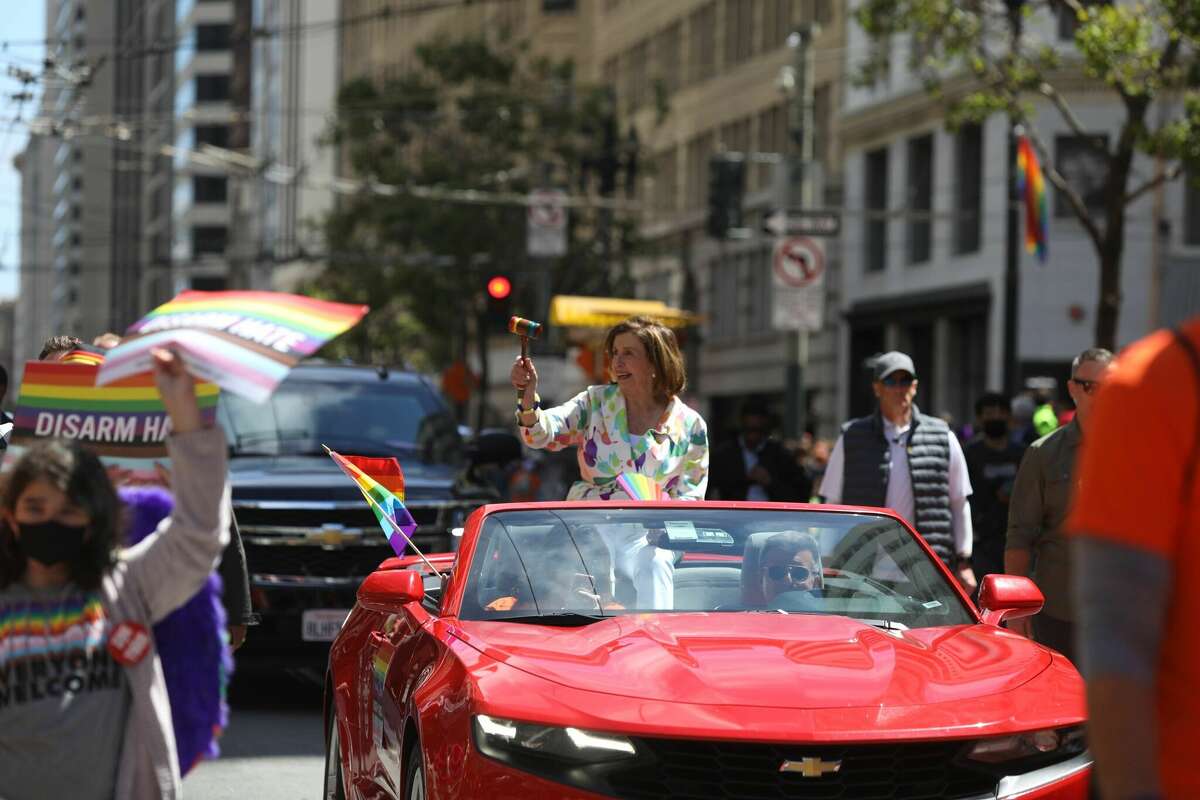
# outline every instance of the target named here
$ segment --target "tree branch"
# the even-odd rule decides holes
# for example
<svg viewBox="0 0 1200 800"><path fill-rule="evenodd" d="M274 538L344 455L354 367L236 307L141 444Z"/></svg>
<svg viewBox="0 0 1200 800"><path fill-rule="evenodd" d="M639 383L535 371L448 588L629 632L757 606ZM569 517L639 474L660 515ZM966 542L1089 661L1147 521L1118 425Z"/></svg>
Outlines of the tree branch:
<svg viewBox="0 0 1200 800"><path fill-rule="evenodd" d="M1073 211L1098 249L1103 246L1104 237L1093 219L1082 198L1075 189L1071 187L1054 165L1047 149L1039 134L1029 121L1022 119L1022 123L1042 162L1043 170L1054 186L1068 201Z"/></svg>
<svg viewBox="0 0 1200 800"><path fill-rule="evenodd" d="M1110 156L1106 148L1100 144L1100 140L1087 132L1066 101L1050 83L1043 81L1038 88L1038 92L1051 101L1074 134L1086 142L1088 146L1103 154L1106 158Z"/></svg>
<svg viewBox="0 0 1200 800"><path fill-rule="evenodd" d="M1143 184L1125 196L1123 203L1129 205L1138 199L1143 195L1166 183L1170 183L1182 175L1185 169L1183 162L1179 162L1170 169L1156 176Z"/></svg>

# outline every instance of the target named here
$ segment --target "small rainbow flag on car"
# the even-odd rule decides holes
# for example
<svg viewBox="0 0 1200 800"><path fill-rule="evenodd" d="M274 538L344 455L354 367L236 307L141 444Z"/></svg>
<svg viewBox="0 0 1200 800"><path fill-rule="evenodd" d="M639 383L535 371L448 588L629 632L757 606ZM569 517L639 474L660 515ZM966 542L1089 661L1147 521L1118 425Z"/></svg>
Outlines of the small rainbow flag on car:
<svg viewBox="0 0 1200 800"><path fill-rule="evenodd" d="M404 478L398 462L393 458L374 458L358 456L344 456L325 446L326 451L343 472L354 481L369 504L394 551L399 556L405 555L407 545L412 543L411 537L418 525L403 504L404 492Z"/></svg>
<svg viewBox="0 0 1200 800"><path fill-rule="evenodd" d="M664 500L662 488L650 477L637 473L623 473L616 478L617 483L632 500L647 501Z"/></svg>
<svg viewBox="0 0 1200 800"><path fill-rule="evenodd" d="M1047 250L1048 222L1048 209L1044 177L1038 158L1027 136L1020 136L1018 141L1017 164L1018 190L1025 203L1025 238L1026 250L1031 254L1036 253L1040 261L1045 262Z"/></svg>

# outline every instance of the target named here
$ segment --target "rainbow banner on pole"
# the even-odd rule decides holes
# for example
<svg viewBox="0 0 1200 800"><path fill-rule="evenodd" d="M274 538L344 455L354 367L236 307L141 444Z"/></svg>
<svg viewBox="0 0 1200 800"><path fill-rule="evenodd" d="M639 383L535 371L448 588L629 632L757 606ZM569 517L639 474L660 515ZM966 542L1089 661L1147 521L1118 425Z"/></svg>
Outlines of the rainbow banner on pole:
<svg viewBox="0 0 1200 800"><path fill-rule="evenodd" d="M251 401L263 403L298 361L316 352L323 344L357 324L368 311L368 306L337 303L296 295L272 292L236 291L217 292L185 291L132 325L119 345L110 351L96 381L102 386L151 369L151 349L168 346L177 350L193 373Z"/></svg>
<svg viewBox="0 0 1200 800"><path fill-rule="evenodd" d="M1018 141L1017 160L1017 175L1018 189L1025 203L1025 243L1027 252L1032 254L1036 253L1040 261L1045 262L1047 250L1048 222L1048 205L1046 196L1044 176L1036 154L1027 136L1020 136Z"/></svg>
<svg viewBox="0 0 1200 800"><path fill-rule="evenodd" d="M373 511L384 533L397 556L403 556L418 525L403 504L404 492L404 479L399 463L393 458L372 458L357 456L344 456L326 447L326 451L334 461L356 484Z"/></svg>
<svg viewBox="0 0 1200 800"><path fill-rule="evenodd" d="M77 440L101 457L105 464L125 472L121 479L127 483L159 483L156 465L169 462L165 440L171 429L170 422L151 373L143 373L103 387L94 385L100 366L94 364L32 361L26 364L14 418L14 426L7 457L14 460L37 439L59 437ZM219 394L219 387L212 383L196 383L196 394L204 422L214 424Z"/></svg>

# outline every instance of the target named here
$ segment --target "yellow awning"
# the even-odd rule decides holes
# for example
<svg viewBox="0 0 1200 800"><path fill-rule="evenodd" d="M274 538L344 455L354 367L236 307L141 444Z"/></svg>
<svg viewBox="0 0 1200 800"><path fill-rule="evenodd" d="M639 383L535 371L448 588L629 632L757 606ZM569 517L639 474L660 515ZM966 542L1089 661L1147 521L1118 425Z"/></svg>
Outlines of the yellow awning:
<svg viewBox="0 0 1200 800"><path fill-rule="evenodd" d="M671 328L682 328L700 321L700 316L684 310L670 307L661 301L600 297L570 296L559 295L552 298L550 310L550 323L554 326L592 328L609 328L631 316L642 315L652 318Z"/></svg>

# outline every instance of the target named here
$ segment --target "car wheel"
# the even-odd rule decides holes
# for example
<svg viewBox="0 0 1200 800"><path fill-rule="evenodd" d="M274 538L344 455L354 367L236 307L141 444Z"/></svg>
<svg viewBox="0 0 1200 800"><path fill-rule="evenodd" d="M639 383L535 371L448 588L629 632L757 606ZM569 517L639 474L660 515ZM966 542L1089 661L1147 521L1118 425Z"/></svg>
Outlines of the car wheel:
<svg viewBox="0 0 1200 800"><path fill-rule="evenodd" d="M423 764L423 756L418 742L409 750L408 764L405 770L406 774L404 794L404 800L427 800Z"/></svg>
<svg viewBox="0 0 1200 800"><path fill-rule="evenodd" d="M346 800L342 769L342 761L340 755L340 740L336 718L336 714L331 714L330 730L327 737L328 745L325 760L323 800Z"/></svg>

